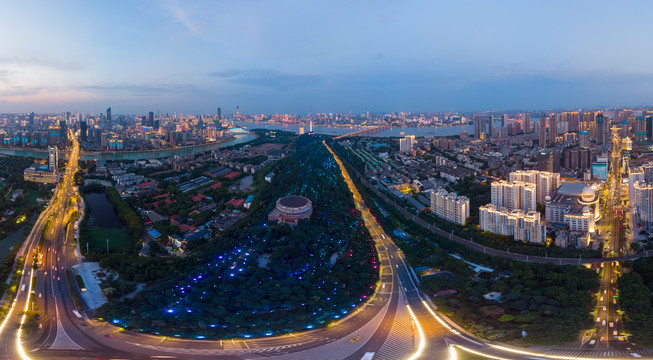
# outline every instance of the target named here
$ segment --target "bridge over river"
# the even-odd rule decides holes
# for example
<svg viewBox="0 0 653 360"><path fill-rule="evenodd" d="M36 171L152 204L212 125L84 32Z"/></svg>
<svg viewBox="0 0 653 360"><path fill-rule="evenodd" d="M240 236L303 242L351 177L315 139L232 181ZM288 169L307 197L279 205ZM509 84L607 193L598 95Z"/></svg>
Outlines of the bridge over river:
<svg viewBox="0 0 653 360"><path fill-rule="evenodd" d="M80 151L80 161L91 161L96 160L100 161L145 160L164 158L170 157L176 155L181 155L199 152L203 152L244 143L256 139L254 134L247 133L240 135L234 135L233 139L202 144L165 149L160 149L133 151ZM15 156L32 157L42 159L47 159L48 154L46 149L18 148L0 148L0 154ZM60 154L68 155L68 151L60 151Z"/></svg>

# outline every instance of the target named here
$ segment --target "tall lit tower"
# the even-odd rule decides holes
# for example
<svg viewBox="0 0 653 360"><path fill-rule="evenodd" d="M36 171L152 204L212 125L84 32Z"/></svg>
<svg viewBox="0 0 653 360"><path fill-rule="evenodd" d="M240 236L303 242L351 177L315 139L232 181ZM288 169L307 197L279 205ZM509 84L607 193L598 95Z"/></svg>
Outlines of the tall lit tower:
<svg viewBox="0 0 653 360"><path fill-rule="evenodd" d="M545 113L540 114L539 131L539 146L541 147L545 147L546 145L546 125L547 117Z"/></svg>
<svg viewBox="0 0 653 360"><path fill-rule="evenodd" d="M523 116L523 132L526 133L530 133L531 131L530 113L524 113Z"/></svg>
<svg viewBox="0 0 653 360"><path fill-rule="evenodd" d="M51 170L55 171L58 167L58 150L57 146L49 146L48 149L48 169Z"/></svg>
<svg viewBox="0 0 653 360"><path fill-rule="evenodd" d="M110 125L111 124L112 116L111 111L111 107L110 107L108 109L107 107L106 113L107 121Z"/></svg>
<svg viewBox="0 0 653 360"><path fill-rule="evenodd" d="M239 107L240 106L237 106L237 110L236 115L237 118L240 118Z"/></svg>
<svg viewBox="0 0 653 360"><path fill-rule="evenodd" d="M557 114L553 114L549 119L549 139L548 144L555 146L556 142L557 132L557 118L558 118Z"/></svg>

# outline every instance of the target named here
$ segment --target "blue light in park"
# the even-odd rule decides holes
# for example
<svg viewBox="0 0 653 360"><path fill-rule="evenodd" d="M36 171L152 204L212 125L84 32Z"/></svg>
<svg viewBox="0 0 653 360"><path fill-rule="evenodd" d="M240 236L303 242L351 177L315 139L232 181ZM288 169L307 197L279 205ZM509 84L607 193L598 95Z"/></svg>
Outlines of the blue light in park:
<svg viewBox="0 0 653 360"><path fill-rule="evenodd" d="M306 329L312 329L315 327L312 325L308 325L307 324Z"/></svg>
<svg viewBox="0 0 653 360"><path fill-rule="evenodd" d="M170 313L174 313L174 309L166 309L166 312L172 314Z"/></svg>
<svg viewBox="0 0 653 360"><path fill-rule="evenodd" d="M116 319L115 319L111 321L113 322L111 323L118 324L120 321Z"/></svg>

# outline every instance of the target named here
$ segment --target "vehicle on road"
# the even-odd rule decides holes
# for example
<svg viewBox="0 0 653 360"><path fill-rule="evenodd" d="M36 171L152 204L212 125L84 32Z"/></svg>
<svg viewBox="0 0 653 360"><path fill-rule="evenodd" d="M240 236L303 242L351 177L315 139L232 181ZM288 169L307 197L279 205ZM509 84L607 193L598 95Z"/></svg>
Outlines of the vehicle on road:
<svg viewBox="0 0 653 360"><path fill-rule="evenodd" d="M357 341L361 339L361 336L355 336L355 337L349 340L349 342L353 342L352 343Z"/></svg>

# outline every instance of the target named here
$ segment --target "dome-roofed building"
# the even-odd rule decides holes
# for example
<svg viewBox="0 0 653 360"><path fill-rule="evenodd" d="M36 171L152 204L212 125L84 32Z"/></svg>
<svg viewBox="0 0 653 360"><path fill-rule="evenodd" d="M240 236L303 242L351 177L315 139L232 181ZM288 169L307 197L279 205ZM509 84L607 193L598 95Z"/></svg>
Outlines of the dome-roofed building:
<svg viewBox="0 0 653 360"><path fill-rule="evenodd" d="M312 202L306 197L296 195L292 195L278 199L275 208L269 213L268 218L269 221L274 221L285 222L291 224L297 224L300 219L309 219L312 214Z"/></svg>
<svg viewBox="0 0 653 360"><path fill-rule="evenodd" d="M565 183L549 196L545 197L545 209L546 219L550 226L567 228L572 232L576 231L585 234L595 232L595 224L600 218L600 214L597 207L598 197L595 189L583 183ZM588 244L572 244L576 247L584 247ZM566 244L557 244L563 248Z"/></svg>

